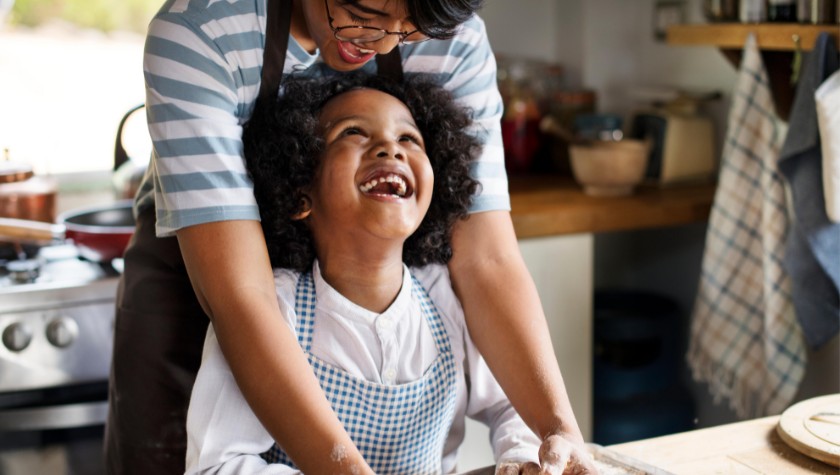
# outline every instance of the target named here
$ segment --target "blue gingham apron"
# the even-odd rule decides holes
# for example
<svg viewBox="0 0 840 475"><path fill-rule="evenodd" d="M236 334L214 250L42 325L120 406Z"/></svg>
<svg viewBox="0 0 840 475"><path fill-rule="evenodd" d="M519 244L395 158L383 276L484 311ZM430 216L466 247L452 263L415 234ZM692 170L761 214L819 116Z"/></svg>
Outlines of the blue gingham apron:
<svg viewBox="0 0 840 475"><path fill-rule="evenodd" d="M298 339L326 396L352 440L374 472L378 474L440 474L444 444L453 419L456 391L456 379L455 364L448 337L438 312L423 286L412 276L412 291L422 310L431 329L439 355L419 380L403 384L389 385L373 382L351 375L313 355L311 349L316 298L312 272L301 275L296 288L297 335ZM294 467L293 461L276 445L263 456L269 463L280 463Z"/></svg>

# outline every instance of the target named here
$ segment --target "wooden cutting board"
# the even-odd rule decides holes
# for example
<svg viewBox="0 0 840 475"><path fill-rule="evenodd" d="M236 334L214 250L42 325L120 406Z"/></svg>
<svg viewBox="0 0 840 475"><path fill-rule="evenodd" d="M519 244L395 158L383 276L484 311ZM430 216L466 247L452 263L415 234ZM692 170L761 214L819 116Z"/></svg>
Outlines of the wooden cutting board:
<svg viewBox="0 0 840 475"><path fill-rule="evenodd" d="M810 457L840 468L840 394L834 394L810 399L797 403L786 410L780 418L777 427L777 431L782 440L794 449Z"/></svg>

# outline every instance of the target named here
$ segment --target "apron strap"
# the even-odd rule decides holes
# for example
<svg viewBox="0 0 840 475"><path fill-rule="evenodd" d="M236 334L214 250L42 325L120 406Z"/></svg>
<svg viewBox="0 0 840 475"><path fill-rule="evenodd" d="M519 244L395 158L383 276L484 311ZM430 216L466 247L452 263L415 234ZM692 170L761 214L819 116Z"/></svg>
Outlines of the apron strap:
<svg viewBox="0 0 840 475"><path fill-rule="evenodd" d="M290 29L292 6L292 0L266 0L266 34L259 98L264 99L277 95L283 73Z"/></svg>

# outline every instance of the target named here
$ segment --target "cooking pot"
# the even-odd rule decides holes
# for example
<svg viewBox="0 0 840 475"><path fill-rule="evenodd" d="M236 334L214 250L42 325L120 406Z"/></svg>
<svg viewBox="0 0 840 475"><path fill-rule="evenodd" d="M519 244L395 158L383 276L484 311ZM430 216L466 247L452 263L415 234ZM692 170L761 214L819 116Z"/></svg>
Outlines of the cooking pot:
<svg viewBox="0 0 840 475"><path fill-rule="evenodd" d="M57 185L53 179L35 176L31 166L21 163L10 161L7 149L5 158L0 164L0 217L12 218L45 222L51 222L55 220L56 207Z"/></svg>
<svg viewBox="0 0 840 475"><path fill-rule="evenodd" d="M129 153L126 148L124 135L129 132L137 132L135 114L145 107L143 103L132 108L124 115L119 123L115 141L114 162L112 180L112 184L117 199L133 199L136 194L148 166L149 152L145 152L142 147L134 147L134 151L139 153ZM145 118L141 123L143 134L148 134ZM142 145L148 147L152 141L148 140ZM135 155L146 155L142 158Z"/></svg>
<svg viewBox="0 0 840 475"><path fill-rule="evenodd" d="M90 261L108 263L112 260L122 256L135 229L135 224L131 200L123 200L112 205L88 208L66 212L58 216L58 224L7 218L0 218L0 238L24 241L68 241L73 243L78 250L80 256Z"/></svg>

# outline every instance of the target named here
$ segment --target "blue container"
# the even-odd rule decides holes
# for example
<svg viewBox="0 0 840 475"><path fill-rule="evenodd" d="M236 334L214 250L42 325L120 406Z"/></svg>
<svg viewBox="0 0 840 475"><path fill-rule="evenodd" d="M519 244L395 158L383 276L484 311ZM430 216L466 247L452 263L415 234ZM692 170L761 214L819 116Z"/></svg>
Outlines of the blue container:
<svg viewBox="0 0 840 475"><path fill-rule="evenodd" d="M678 381L681 356L679 352L680 330L680 310L678 305L670 299L653 293L615 290L599 290L595 292L594 313L594 397L596 401L621 401L632 397L664 390Z"/></svg>

